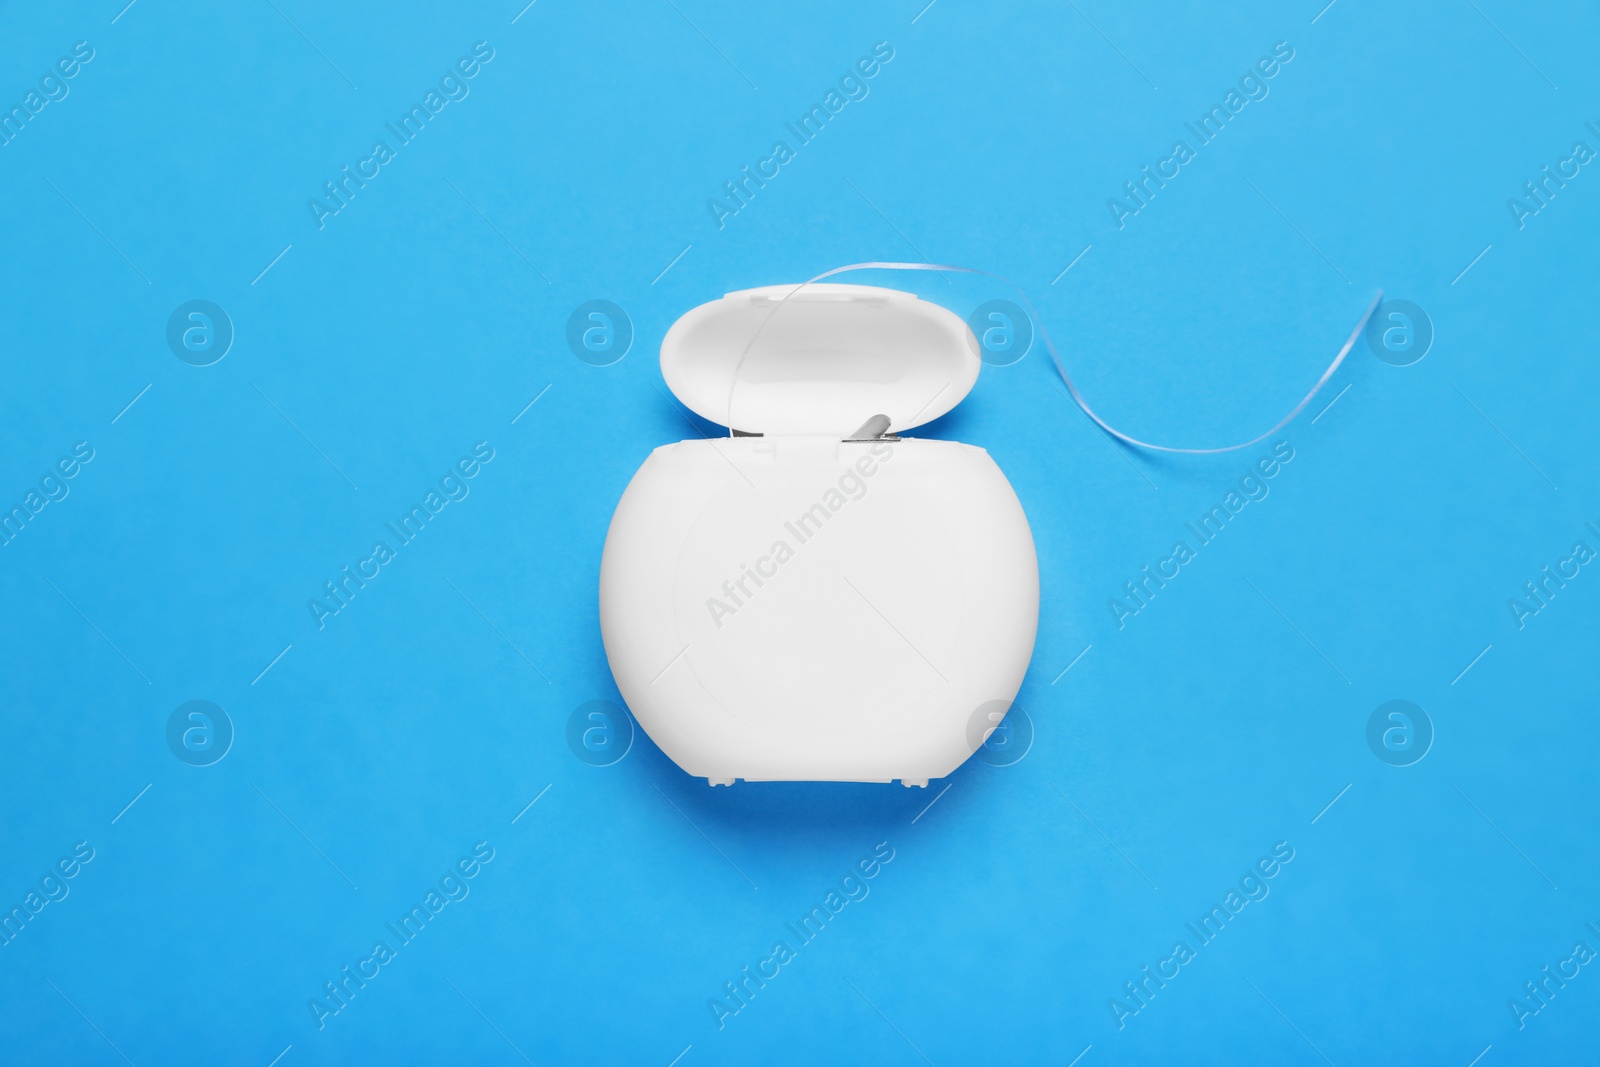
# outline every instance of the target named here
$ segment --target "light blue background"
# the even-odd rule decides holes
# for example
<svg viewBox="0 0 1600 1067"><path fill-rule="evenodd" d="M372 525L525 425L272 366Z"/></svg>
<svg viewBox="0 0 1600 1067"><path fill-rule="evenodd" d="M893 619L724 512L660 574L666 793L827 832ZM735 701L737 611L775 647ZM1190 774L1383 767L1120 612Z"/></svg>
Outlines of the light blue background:
<svg viewBox="0 0 1600 1067"><path fill-rule="evenodd" d="M1520 631L1505 602L1600 523L1595 342L1600 174L1592 163L1519 231L1505 202L1600 123L1599 17L1579 5L1246 3L1225 10L905 1L770 14L760 6L653 0L604 11L565 2L323 8L300 1L0 6L0 100L9 109L80 39L96 57L0 154L5 280L0 326L0 502L9 509L80 439L96 457L0 554L5 685L0 800L0 905L13 906L79 840L96 856L0 955L0 1058L17 1063L672 1063L1282 1063L1593 1063L1600 967L1588 966L1520 1031L1506 1002L1600 925L1594 774L1598 571L1588 566ZM1120 455L1059 393L1043 351L985 373L964 405L923 432L987 447L1018 490L1037 540L1043 592L1037 651L1019 699L1037 731L1027 758L1004 768L974 760L932 788L745 784L710 792L641 737L615 766L592 768L567 749L567 718L585 700L618 700L598 639L596 573L611 508L650 449L691 432L661 386L656 347L677 315L730 289L790 281L865 259L927 259L1002 272L1031 294L1085 391L1115 425L1165 443L1211 445L1252 436L1299 400L1378 289L1426 308L1437 338L1420 364L1393 368L1360 343L1322 397L1284 434L1296 458L1154 601L1119 631L1106 605L1267 449L1205 459ZM304 604L481 439L496 456L421 537L319 632ZM1280 40L1296 50L1269 88L1121 231L1105 205ZM307 1004L479 840L496 850L470 888L320 1031ZM896 53L856 101L720 231L706 204L880 40ZM1107 1004L1280 840L1296 850L1271 887L1120 1031ZM480 39L495 59L321 231L305 204ZM720 1031L706 1004L881 841L896 851L870 888ZM191 298L224 306L237 333L226 359L197 369L167 350L167 316ZM637 334L625 359L597 369L566 348L567 315L591 298L624 306ZM225 707L237 736L221 763L187 767L166 746L167 716L193 698ZM1386 766L1364 740L1372 709L1401 697L1426 709L1437 738L1414 767ZM967 313L997 289L881 276Z"/></svg>

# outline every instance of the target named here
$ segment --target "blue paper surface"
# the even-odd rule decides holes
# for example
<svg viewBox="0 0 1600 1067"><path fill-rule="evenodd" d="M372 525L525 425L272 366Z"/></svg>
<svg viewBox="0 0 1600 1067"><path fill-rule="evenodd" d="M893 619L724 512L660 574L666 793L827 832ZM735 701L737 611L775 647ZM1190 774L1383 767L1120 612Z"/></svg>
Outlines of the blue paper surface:
<svg viewBox="0 0 1600 1067"><path fill-rule="evenodd" d="M7 675L0 766L0 1060L19 1063L1075 1063L1592 1063L1600 1008L1600 880L1594 790L1600 530L1595 342L1600 206L1600 15L1579 5L1305 3L1201 8L901 2L778 10L700 2L320 7L293 0L220 6L117 1L0 8L3 229L0 630ZM893 785L742 784L714 791L683 773L621 714L596 623L598 562L612 508L653 447L719 430L673 403L655 359L664 330L697 303L867 259L963 264L1010 277L1030 296L1084 393L1111 424L1146 440L1205 448L1253 437L1301 399L1381 287L1389 304L1303 417L1261 445L1214 458L1152 455L1114 445L1067 401L1038 336L1020 359L992 358L965 403L919 433L986 447L1016 488L1037 541L1043 598L1036 651L1006 733L926 792ZM909 288L962 314L1017 294L991 282L881 272L850 279Z"/></svg>

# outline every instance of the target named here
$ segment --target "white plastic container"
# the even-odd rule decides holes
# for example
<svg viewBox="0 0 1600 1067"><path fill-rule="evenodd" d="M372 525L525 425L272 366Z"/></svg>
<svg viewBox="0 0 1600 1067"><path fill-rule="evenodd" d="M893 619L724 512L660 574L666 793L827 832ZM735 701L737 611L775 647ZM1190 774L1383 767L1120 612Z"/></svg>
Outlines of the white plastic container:
<svg viewBox="0 0 1600 1067"><path fill-rule="evenodd" d="M901 781L916 786L951 773L982 743L1016 695L1032 654L1040 595L1035 549L1022 506L1001 471L982 449L949 441L900 439L894 435L946 413L972 389L980 366L976 342L959 316L906 292L855 285L775 286L733 293L684 314L662 340L661 367L668 386L697 415L752 435L684 441L656 449L629 483L610 525L600 571L600 622L607 656L620 691L642 728L679 767L716 785L745 780ZM888 416L887 433L853 441L876 414Z"/></svg>

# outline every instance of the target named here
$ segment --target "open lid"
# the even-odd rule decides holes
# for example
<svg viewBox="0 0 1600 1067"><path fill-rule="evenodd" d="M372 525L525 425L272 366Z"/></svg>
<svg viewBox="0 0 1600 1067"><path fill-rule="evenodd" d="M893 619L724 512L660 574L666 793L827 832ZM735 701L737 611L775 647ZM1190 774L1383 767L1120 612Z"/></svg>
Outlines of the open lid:
<svg viewBox="0 0 1600 1067"><path fill-rule="evenodd" d="M953 408L973 388L980 366L977 343L964 321L950 310L899 290L871 286L820 283L804 286L772 286L734 292L688 311L669 329L661 345L661 369L667 385L686 406L707 420L749 433L847 437L879 413L889 417L889 432L898 432L929 422Z"/></svg>

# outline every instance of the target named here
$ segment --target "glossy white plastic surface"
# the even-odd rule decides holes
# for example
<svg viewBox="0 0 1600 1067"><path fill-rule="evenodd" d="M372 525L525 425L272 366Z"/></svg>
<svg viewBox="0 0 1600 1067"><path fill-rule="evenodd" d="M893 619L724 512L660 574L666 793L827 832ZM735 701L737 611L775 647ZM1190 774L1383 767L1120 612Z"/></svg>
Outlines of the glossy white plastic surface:
<svg viewBox="0 0 1600 1067"><path fill-rule="evenodd" d="M661 368L668 387L690 409L710 421L751 433L846 435L858 430L864 418L885 413L895 434L930 421L951 410L971 389L981 368L976 343L962 318L947 309L896 289L842 284L818 284L804 287L773 286L735 292L689 311L672 326L661 343Z"/></svg>
<svg viewBox="0 0 1600 1067"><path fill-rule="evenodd" d="M1020 502L994 461L979 447L938 440L840 440L884 407L881 402L938 378L964 396L972 382L944 375L960 368L966 342L924 351L940 370L933 375L892 338L868 329L853 354L878 363L874 374L833 375L834 395L814 394L787 410L772 402L755 426L800 427L764 436L685 441L656 449L628 484L608 530L600 571L600 622L605 648L618 688L641 727L684 771L719 784L745 780L893 781L921 785L951 772L974 752L995 725L994 710L1011 706L1032 656L1040 589L1034 544ZM836 299L807 308L802 340L833 335L861 322L859 301ZM731 375L736 359L687 351L683 322L706 315L692 310L670 333L673 361L706 377L718 358ZM938 323L954 314L926 303L917 311L871 288L864 294L896 323ZM777 377L794 385L804 344L790 346L795 368Z"/></svg>

